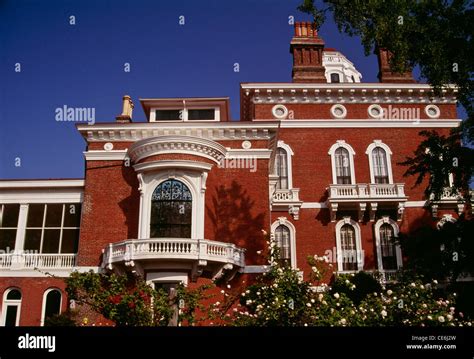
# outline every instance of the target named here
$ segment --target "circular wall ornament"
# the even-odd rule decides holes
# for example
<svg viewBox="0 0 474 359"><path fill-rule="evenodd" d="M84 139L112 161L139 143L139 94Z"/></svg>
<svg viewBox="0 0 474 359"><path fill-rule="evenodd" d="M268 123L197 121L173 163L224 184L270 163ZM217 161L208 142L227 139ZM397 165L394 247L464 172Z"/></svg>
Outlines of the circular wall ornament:
<svg viewBox="0 0 474 359"><path fill-rule="evenodd" d="M440 110L438 106L434 105L430 104L432 105L427 105L425 108L425 112L428 117L433 118L438 118L440 115Z"/></svg>
<svg viewBox="0 0 474 359"><path fill-rule="evenodd" d="M106 150L107 151L111 151L114 147L112 143L108 142L106 143L105 143L103 147L105 151Z"/></svg>
<svg viewBox="0 0 474 359"><path fill-rule="evenodd" d="M347 115L347 109L342 105L340 104L336 104L332 106L330 110L332 116L335 118L341 119L346 117Z"/></svg>
<svg viewBox="0 0 474 359"><path fill-rule="evenodd" d="M243 141L241 146L242 146L243 149L250 149L252 146L251 142L247 140L246 140L244 141Z"/></svg>
<svg viewBox="0 0 474 359"><path fill-rule="evenodd" d="M372 105L368 107L368 115L372 118L378 118L376 119L382 118L384 114L384 110L380 105L376 104L372 104Z"/></svg>
<svg viewBox="0 0 474 359"><path fill-rule="evenodd" d="M279 105L275 105L272 109L272 113L275 118L279 119L283 119L287 118L288 114L288 110L285 105L277 104Z"/></svg>

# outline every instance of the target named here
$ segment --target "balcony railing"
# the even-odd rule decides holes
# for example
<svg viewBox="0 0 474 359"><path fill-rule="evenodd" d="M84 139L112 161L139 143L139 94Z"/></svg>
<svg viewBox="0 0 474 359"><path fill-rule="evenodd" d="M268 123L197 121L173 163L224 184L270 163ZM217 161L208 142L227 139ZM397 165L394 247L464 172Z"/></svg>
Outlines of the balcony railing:
<svg viewBox="0 0 474 359"><path fill-rule="evenodd" d="M405 196L403 183L397 183L395 184L331 184L329 187L329 199L353 199L355 200L360 199L366 200L375 199L404 198Z"/></svg>
<svg viewBox="0 0 474 359"><path fill-rule="evenodd" d="M451 187L447 187L445 188L444 188L439 199L441 201L456 201L461 200L463 199L461 193L458 191L452 191ZM435 197L434 194L431 194L430 199L431 201L435 201Z"/></svg>
<svg viewBox="0 0 474 359"><path fill-rule="evenodd" d="M299 202L299 188L293 189L277 189L273 194L272 198L272 202Z"/></svg>
<svg viewBox="0 0 474 359"><path fill-rule="evenodd" d="M136 261L141 260L176 260L205 261L216 262L235 265L242 268L245 264L244 250L230 243L226 243L202 239L164 238L158 239L144 239L128 240L121 242L109 244L104 253L104 259L103 263L111 270L111 265L115 263Z"/></svg>
<svg viewBox="0 0 474 359"><path fill-rule="evenodd" d="M22 253L18 254L12 253L7 254L0 254L0 269L10 269L14 270L29 269L46 269L50 270L55 269L71 269L76 266L77 254L40 254Z"/></svg>

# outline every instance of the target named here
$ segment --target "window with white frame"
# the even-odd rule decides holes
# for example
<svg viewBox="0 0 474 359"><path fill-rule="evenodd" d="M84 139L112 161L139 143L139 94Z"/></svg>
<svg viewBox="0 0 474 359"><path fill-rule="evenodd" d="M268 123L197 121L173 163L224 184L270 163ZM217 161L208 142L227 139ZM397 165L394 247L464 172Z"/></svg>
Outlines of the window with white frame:
<svg viewBox="0 0 474 359"><path fill-rule="evenodd" d="M24 250L33 251L40 253L57 253L68 254L77 253L79 235L81 204L77 203L64 204L58 203L50 203L46 204L29 204L25 235Z"/></svg>
<svg viewBox="0 0 474 359"><path fill-rule="evenodd" d="M152 197L150 227L150 238L191 238L192 212L192 197L191 192L187 186L182 182L174 179L169 179L159 184L153 193Z"/></svg>
<svg viewBox="0 0 474 359"><path fill-rule="evenodd" d="M399 231L397 223L387 216L385 216L376 222L374 227L376 240L377 258L379 271L392 270L396 270L403 266L400 246L396 241Z"/></svg>
<svg viewBox="0 0 474 359"><path fill-rule="evenodd" d="M355 176L353 156L355 155L355 153L351 146L346 143L342 140L340 140L331 147L328 153L331 157L333 180L333 184L355 184Z"/></svg>
<svg viewBox="0 0 474 359"><path fill-rule="evenodd" d="M60 314L61 310L62 296L60 289L52 288L46 291L43 296L43 303L42 316L41 325L43 325L47 319Z"/></svg>
<svg viewBox="0 0 474 359"><path fill-rule="evenodd" d="M15 248L15 243L17 231L20 206L19 204L0 204L0 250L3 250L7 252Z"/></svg>
<svg viewBox="0 0 474 359"><path fill-rule="evenodd" d="M360 226L348 217L346 217L336 224L336 244L338 268L339 271L357 271L363 269L364 254L361 245Z"/></svg>
<svg viewBox="0 0 474 359"><path fill-rule="evenodd" d="M271 232L273 235L274 240L279 250L279 253L281 264L289 266L296 269L296 230L293 224L285 217L281 217L271 225Z"/></svg>
<svg viewBox="0 0 474 359"><path fill-rule="evenodd" d="M275 173L278 177L278 180L276 186L277 189L289 189L288 178L288 155L285 149L279 147L276 152L275 165Z"/></svg>
<svg viewBox="0 0 474 359"><path fill-rule="evenodd" d="M380 140L376 140L367 147L366 154L368 155L371 179L371 183L376 184L393 184L393 177L391 163L391 157L392 153L389 147Z"/></svg>
<svg viewBox="0 0 474 359"><path fill-rule="evenodd" d="M280 225L275 229L274 236L276 244L279 249L280 259L281 263L285 265L291 264L291 241L290 237L291 237L290 231L288 227L284 225Z"/></svg>
<svg viewBox="0 0 474 359"><path fill-rule="evenodd" d="M2 326L11 327L15 326L19 326L22 295L20 290L16 288L9 288L4 292L2 310Z"/></svg>

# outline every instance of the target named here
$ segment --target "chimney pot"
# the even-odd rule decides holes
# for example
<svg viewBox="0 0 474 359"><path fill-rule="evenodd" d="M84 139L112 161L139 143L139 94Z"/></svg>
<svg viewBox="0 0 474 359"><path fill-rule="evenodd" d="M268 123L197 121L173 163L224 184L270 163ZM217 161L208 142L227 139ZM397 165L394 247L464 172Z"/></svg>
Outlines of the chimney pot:
<svg viewBox="0 0 474 359"><path fill-rule="evenodd" d="M123 101L122 114L116 117L116 121L119 122L131 122L132 118L132 114L134 106L133 102L130 96L129 95L125 95L124 97L123 95Z"/></svg>

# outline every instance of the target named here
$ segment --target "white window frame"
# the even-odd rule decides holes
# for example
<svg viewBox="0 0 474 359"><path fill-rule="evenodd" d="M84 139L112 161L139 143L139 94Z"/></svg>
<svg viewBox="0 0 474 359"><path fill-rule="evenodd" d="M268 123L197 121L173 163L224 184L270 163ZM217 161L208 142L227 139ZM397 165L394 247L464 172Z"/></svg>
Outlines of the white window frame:
<svg viewBox="0 0 474 359"><path fill-rule="evenodd" d="M285 226L289 229L290 235L290 262L291 268L295 269L297 268L296 249L296 229L294 225L285 217L279 217L276 221L272 223L271 228L271 232L273 237L274 236L276 229L281 225Z"/></svg>
<svg viewBox="0 0 474 359"><path fill-rule="evenodd" d="M293 189L292 174L292 157L294 153L290 146L283 141L279 140L277 144L277 147L285 150L287 155L287 161L288 185L288 189ZM276 176L276 174L275 165L273 171Z"/></svg>
<svg viewBox="0 0 474 359"><path fill-rule="evenodd" d="M343 257L342 253L341 232L342 227L347 224L351 225L354 228L356 240L356 249L357 267L357 271L363 270L364 264L365 254L362 247L360 225L349 217L345 217L338 222L335 227L336 237L336 249L337 253L336 255L337 259L338 271L343 271ZM360 254L361 255L360 260L359 259Z"/></svg>
<svg viewBox="0 0 474 359"><path fill-rule="evenodd" d="M383 224L387 224L391 225L394 231L394 236L397 237L399 233L399 228L396 222L387 216L384 216L376 222L374 226L376 246L377 257L378 269L382 273L384 270L382 260L381 246L380 229ZM395 250L396 254L397 268L399 269L403 267L403 262L401 248L399 244L396 244Z"/></svg>
<svg viewBox="0 0 474 359"><path fill-rule="evenodd" d="M375 184L374 163L373 164L372 151L378 147L383 148L386 154L387 169L389 180L389 184L393 184L393 175L391 162L391 158L392 152L389 147L389 146L384 143L380 140L374 140L374 142L370 144L367 148L366 153L368 156L370 172L370 179L372 184Z"/></svg>
<svg viewBox="0 0 474 359"><path fill-rule="evenodd" d="M46 303L47 296L50 292L55 291L59 291L60 295L60 300L59 311L59 315L62 311L63 295L62 291L58 288L54 287L50 287L52 288L48 288L43 294L41 317L41 319L40 326L44 326L45 319Z"/></svg>
<svg viewBox="0 0 474 359"><path fill-rule="evenodd" d="M207 172L200 172L188 170L171 169L158 172L151 172L139 173L140 189L141 194L140 201L139 228L138 239L150 239L150 233L151 207L152 196L154 191L159 184L168 180L176 180L180 181L186 185L190 191L192 196L191 239L204 239L205 194L206 186Z"/></svg>
<svg viewBox="0 0 474 359"><path fill-rule="evenodd" d="M174 106L169 107L154 107L150 109L150 122L166 123L187 122L220 122L220 106L194 106L188 107L186 106L182 107ZM188 120L188 110L201 110L203 109L214 109L215 113L215 120ZM172 120L156 120L156 110L171 110L182 111L182 119Z"/></svg>
<svg viewBox="0 0 474 359"><path fill-rule="evenodd" d="M19 288L15 287L10 287L5 290L3 296L2 305L1 326L5 326L5 322L7 313L7 307L10 306L16 306L17 308L17 313L16 317L15 326L19 326L20 318L21 306L23 297L23 293L22 292ZM19 300L7 300L7 295L13 290L17 290L19 291L21 295L21 299Z"/></svg>
<svg viewBox="0 0 474 359"><path fill-rule="evenodd" d="M355 175L354 162L355 151L350 145L343 140L337 140L335 144L332 145L328 152L331 157L331 166L332 170L333 184L337 184L337 177L335 159L335 152L338 148L342 147L348 150L349 156L349 161L351 177L351 184L357 184Z"/></svg>

